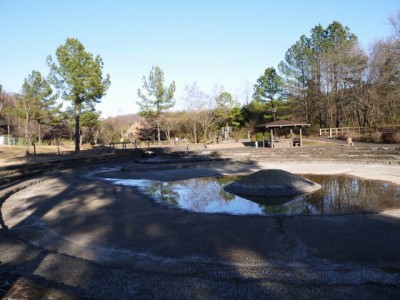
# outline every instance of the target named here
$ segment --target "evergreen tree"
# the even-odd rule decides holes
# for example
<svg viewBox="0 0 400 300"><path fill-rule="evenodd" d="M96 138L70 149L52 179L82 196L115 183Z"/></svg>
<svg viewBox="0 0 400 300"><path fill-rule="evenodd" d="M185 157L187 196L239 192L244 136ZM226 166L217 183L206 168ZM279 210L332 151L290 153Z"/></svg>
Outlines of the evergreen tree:
<svg viewBox="0 0 400 300"><path fill-rule="evenodd" d="M54 85L62 91L62 98L72 102L73 107L75 114L75 151L80 152L80 117L82 109L85 105L93 106L101 100L110 85L109 74L104 79L102 74L103 62L98 54L94 59L92 54L86 51L84 46L78 39L72 38L68 38L64 44L58 47L56 54L58 64L54 62L51 56L48 57L47 62L51 70L50 77Z"/></svg>
<svg viewBox="0 0 400 300"><path fill-rule="evenodd" d="M254 87L254 94L253 96L256 101L267 103L271 112L272 112L273 120L274 122L276 119L276 113L279 105L284 95L283 81L280 75L276 71L274 67L270 67L265 70L264 74L259 77Z"/></svg>
<svg viewBox="0 0 400 300"><path fill-rule="evenodd" d="M295 113L303 119L313 124L319 122L319 127L340 127L346 114L345 108L348 104L349 99L347 91L354 85L354 71L358 72L363 60L362 54L356 49L357 37L348 28L335 21L324 28L320 24L311 29L310 37L304 36L286 51L285 60L279 64L280 71L284 75L288 93L288 99Z"/></svg>
<svg viewBox="0 0 400 300"><path fill-rule="evenodd" d="M96 134L98 131L100 127L101 123L100 118L100 114L99 112L91 111L87 111L82 113L81 117L81 121L80 123L82 128L86 128L87 134L87 140L91 143L96 143Z"/></svg>
<svg viewBox="0 0 400 300"><path fill-rule="evenodd" d="M230 93L226 92L222 92L215 100L217 105L215 111L216 114L220 121L236 127L240 125L243 120L243 117L240 105L237 101L235 101ZM224 123L219 125L225 125Z"/></svg>
<svg viewBox="0 0 400 300"><path fill-rule="evenodd" d="M40 72L34 70L24 81L20 94L18 97L18 103L17 112L24 116L25 120L26 154L29 154L29 146L30 142L29 127L30 120L35 119L39 122L43 122L45 116L51 113L52 107L55 104L56 96L52 96L53 92L49 84L45 78L43 78ZM50 111L45 110L50 108Z"/></svg>
<svg viewBox="0 0 400 300"><path fill-rule="evenodd" d="M159 144L161 141L159 117L164 112L175 105L174 93L176 89L175 82L173 82L168 86L164 86L164 72L160 67L156 66L157 67L153 67L147 79L143 75L143 85L142 85L144 92L140 89L138 89L137 94L140 99L137 103L139 106L140 111L140 115L146 118L146 119L155 120L157 124L157 130L158 140Z"/></svg>

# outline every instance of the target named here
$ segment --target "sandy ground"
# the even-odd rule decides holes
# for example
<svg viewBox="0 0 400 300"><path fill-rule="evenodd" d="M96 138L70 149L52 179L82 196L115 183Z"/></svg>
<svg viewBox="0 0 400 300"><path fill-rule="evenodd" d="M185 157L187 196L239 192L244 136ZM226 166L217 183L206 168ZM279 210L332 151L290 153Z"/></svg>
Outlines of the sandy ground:
<svg viewBox="0 0 400 300"><path fill-rule="evenodd" d="M115 299L146 298L181 299L260 298L288 299L311 298L350 299L355 297L367 299L391 299L400 297L400 215L398 209L377 214L360 214L341 216L325 216L269 217L190 213L156 204L134 188L112 185L101 180L82 177L88 169L70 171L25 188L9 197L1 208L3 228L0 233L0 267L4 270L85 297ZM259 163L250 165L240 164L216 164L212 166L183 169L161 166L152 170L142 164L129 164L123 167L129 172L107 172L107 176L125 176L131 178L173 180L201 176L212 176L228 174L244 174L264 168L277 168L296 173L343 174L400 183L400 167L388 165L363 165L332 163Z"/></svg>

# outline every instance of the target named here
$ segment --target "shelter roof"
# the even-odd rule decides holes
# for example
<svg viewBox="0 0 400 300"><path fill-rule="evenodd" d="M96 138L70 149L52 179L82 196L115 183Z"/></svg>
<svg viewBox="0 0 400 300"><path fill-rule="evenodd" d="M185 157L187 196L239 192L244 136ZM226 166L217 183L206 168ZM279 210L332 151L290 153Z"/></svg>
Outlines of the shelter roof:
<svg viewBox="0 0 400 300"><path fill-rule="evenodd" d="M309 126L311 125L306 123L300 122L291 121L285 120L277 120L277 121L264 124L258 125L255 127L273 128L292 127L302 127Z"/></svg>

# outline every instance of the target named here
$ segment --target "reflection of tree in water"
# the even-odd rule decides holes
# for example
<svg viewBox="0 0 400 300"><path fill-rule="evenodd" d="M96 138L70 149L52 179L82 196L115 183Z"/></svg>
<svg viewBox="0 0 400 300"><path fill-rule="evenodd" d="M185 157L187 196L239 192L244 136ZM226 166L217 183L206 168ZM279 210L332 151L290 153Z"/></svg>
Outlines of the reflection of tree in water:
<svg viewBox="0 0 400 300"><path fill-rule="evenodd" d="M217 182L224 186L233 182L236 181L240 180L243 177L241 176L220 176L222 177L218 177L214 178Z"/></svg>
<svg viewBox="0 0 400 300"><path fill-rule="evenodd" d="M238 180L242 177L239 176L225 176L223 177L219 177L215 178L216 182L222 187L219 194L225 201L230 201L236 198L236 196L232 194L227 192L222 188L226 186L226 185Z"/></svg>
<svg viewBox="0 0 400 300"><path fill-rule="evenodd" d="M260 204L259 206L262 210L264 214L270 216L285 215L308 214L312 214L313 210L314 212L314 207L308 203L303 200L303 196L297 196L290 201L280 205L266 205Z"/></svg>
<svg viewBox="0 0 400 300"><path fill-rule="evenodd" d="M397 186L380 181L364 180L356 178L343 176L332 176L308 175L304 177L321 184L321 189L314 193L304 197L304 202L314 207L315 211L320 214L329 213L353 212L360 211L380 211L387 208L400 207L400 190Z"/></svg>
<svg viewBox="0 0 400 300"><path fill-rule="evenodd" d="M366 211L380 211L389 208L400 208L400 188L394 185L379 181L364 180L350 177L337 176L306 175L305 177L320 184L321 189L311 194L298 196L298 197L287 203L275 205L254 203L266 215L325 214L329 214ZM147 192L152 196L159 201L194 211L202 212L209 211L226 211L226 207L235 200L240 201L241 198L224 191L223 187L239 177L228 177L208 178L197 178L173 182L153 182L152 186L147 188Z"/></svg>
<svg viewBox="0 0 400 300"><path fill-rule="evenodd" d="M269 205L259 204L260 209L264 212L262 213L268 216L280 215L284 215L288 214L288 205Z"/></svg>
<svg viewBox="0 0 400 300"><path fill-rule="evenodd" d="M227 177L211 178L197 178L171 182L154 182L152 186L146 189L146 192L158 201L196 211L205 211L207 207L211 204L216 207L221 207L225 206L227 201L233 200L236 196L224 191L223 187L237 178L236 176L225 176Z"/></svg>
<svg viewBox="0 0 400 300"><path fill-rule="evenodd" d="M146 189L146 192L155 199L161 202L169 204L169 205L178 206L180 198L180 197L179 193L175 191L169 182L154 182L153 184Z"/></svg>
<svg viewBox="0 0 400 300"><path fill-rule="evenodd" d="M334 176L306 175L305 177L321 185L321 189L311 194L300 196L293 200L282 205L259 205L265 215L286 215L301 214L305 215L312 214L329 214L368 211L380 211L389 208L396 208L400 207L400 188L394 185L380 181L364 180L356 178L343 176Z"/></svg>
<svg viewBox="0 0 400 300"><path fill-rule="evenodd" d="M186 203L190 209L197 211L205 211L205 208L211 204L213 204L217 207L224 206L226 198L225 197L229 198L229 196L224 192L223 188L215 178L201 178L201 180L192 179L186 180L182 183L188 190L187 196Z"/></svg>

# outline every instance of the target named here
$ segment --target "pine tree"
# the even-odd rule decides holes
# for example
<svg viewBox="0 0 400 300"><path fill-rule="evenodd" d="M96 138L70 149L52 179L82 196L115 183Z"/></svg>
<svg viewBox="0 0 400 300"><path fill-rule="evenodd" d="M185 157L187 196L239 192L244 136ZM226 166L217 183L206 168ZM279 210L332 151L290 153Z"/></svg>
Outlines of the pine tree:
<svg viewBox="0 0 400 300"><path fill-rule="evenodd" d="M80 152L80 117L82 110L85 105L93 106L101 100L110 85L110 79L108 74L104 79L102 74L103 62L98 54L94 59L92 54L86 51L84 46L78 39L72 38L68 38L64 45L59 46L56 52L58 64L54 62L51 56L48 57L47 62L51 70L50 76L53 84L62 92L62 99L71 101L75 112L75 151Z"/></svg>

